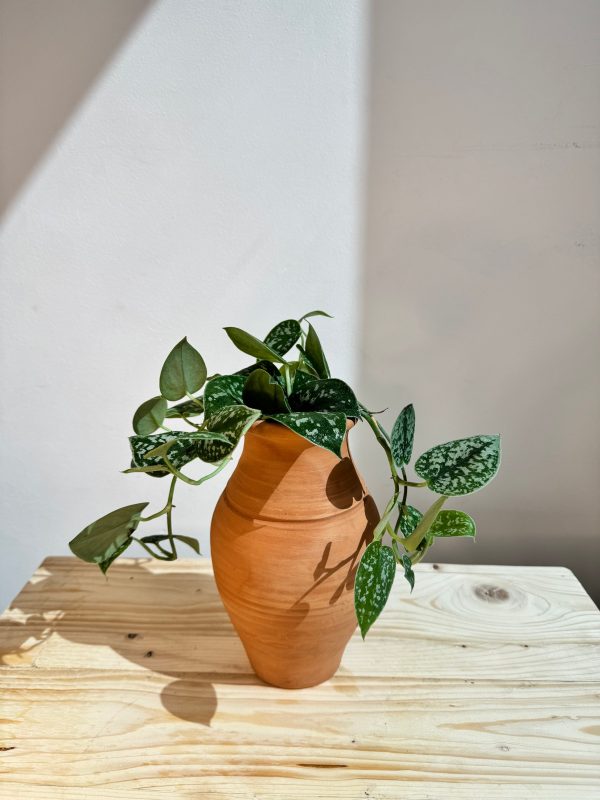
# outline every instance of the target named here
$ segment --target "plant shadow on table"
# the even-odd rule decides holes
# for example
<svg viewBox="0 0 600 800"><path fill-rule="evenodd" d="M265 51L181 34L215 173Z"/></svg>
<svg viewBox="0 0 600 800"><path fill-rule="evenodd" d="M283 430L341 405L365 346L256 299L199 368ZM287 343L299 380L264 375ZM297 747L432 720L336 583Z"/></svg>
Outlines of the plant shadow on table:
<svg viewBox="0 0 600 800"><path fill-rule="evenodd" d="M77 577L69 577L69 560L49 559L44 562L43 577L36 575L9 607L17 614L0 620L0 664L17 666L44 665L43 646L50 636L57 634L67 641L83 645L108 647L127 660L158 673L176 679L161 690L161 702L170 713L187 721L208 726L217 708L216 684L262 684L252 671L242 646L222 605L212 576L198 572L183 571L174 563L168 572L153 573L149 568L150 559L122 564L114 563L106 579L91 565L77 564ZM86 668L83 651L79 656L75 651L69 661L76 668ZM104 665L103 656L99 653L98 662ZM87 582L82 582L82 567Z"/></svg>

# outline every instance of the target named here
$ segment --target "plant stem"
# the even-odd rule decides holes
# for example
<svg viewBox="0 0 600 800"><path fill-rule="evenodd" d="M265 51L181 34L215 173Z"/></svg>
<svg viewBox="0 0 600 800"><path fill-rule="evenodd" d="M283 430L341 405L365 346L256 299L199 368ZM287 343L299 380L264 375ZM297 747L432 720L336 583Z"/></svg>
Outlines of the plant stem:
<svg viewBox="0 0 600 800"><path fill-rule="evenodd" d="M167 532L172 553L173 559L177 559L177 553L175 541L173 537L172 524L173 497L177 480L177 476L174 475L171 481L166 507L168 509L166 513L167 519Z"/></svg>
<svg viewBox="0 0 600 800"><path fill-rule="evenodd" d="M204 405L202 401L198 398L188 392L186 392L186 396L196 404L204 410Z"/></svg>
<svg viewBox="0 0 600 800"><path fill-rule="evenodd" d="M177 478L190 485L199 485L203 483L218 474L231 460L230 456L219 463L215 470L197 480L192 479L182 473L171 463L166 455L163 458L165 466L174 477Z"/></svg>
<svg viewBox="0 0 600 800"><path fill-rule="evenodd" d="M166 554L165 556L159 555L153 552L150 548L148 544L144 542L140 539L136 537L131 537L133 542L134 541L139 544L154 558L160 560L169 561L173 560L173 556L170 554ZM162 552L167 553L161 547Z"/></svg>

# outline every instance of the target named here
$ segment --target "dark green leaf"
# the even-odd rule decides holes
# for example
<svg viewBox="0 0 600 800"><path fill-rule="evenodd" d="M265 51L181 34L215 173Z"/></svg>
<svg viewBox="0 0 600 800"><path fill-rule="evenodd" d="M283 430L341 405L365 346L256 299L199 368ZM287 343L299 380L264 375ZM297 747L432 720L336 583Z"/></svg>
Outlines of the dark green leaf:
<svg viewBox="0 0 600 800"><path fill-rule="evenodd" d="M113 554L103 561L99 562L99 567L103 574L105 575L112 563L129 547L133 540L131 537L125 540L121 546L117 548Z"/></svg>
<svg viewBox="0 0 600 800"><path fill-rule="evenodd" d="M431 527L429 533L430 537L449 537L464 536L475 537L476 531L475 521L467 514L461 511L455 510L441 510Z"/></svg>
<svg viewBox="0 0 600 800"><path fill-rule="evenodd" d="M402 557L402 562L404 569L404 576L408 582L412 591L414 587L415 580L415 576L412 567L412 561L408 555L404 554Z"/></svg>
<svg viewBox="0 0 600 800"><path fill-rule="evenodd" d="M414 531L416 527L421 520L423 516L421 512L413 506L407 505L404 512L400 517L399 527L403 534L407 536Z"/></svg>
<svg viewBox="0 0 600 800"><path fill-rule="evenodd" d="M284 359L281 355L257 338L237 327L225 327L224 329L231 340L239 350L258 359L264 359L273 362L282 363Z"/></svg>
<svg viewBox="0 0 600 800"><path fill-rule="evenodd" d="M260 411L241 405L233 405L222 408L210 418L209 427L212 432L220 433L228 440L227 444L221 441L207 441L198 443L198 455L200 459L208 463L216 463L230 455L237 445L239 441L255 421L259 419L261 415Z"/></svg>
<svg viewBox="0 0 600 800"><path fill-rule="evenodd" d="M221 409L227 406L242 404L242 392L246 379L244 375L225 375L216 377L210 380L206 385L204 393L205 418L208 424L209 418Z"/></svg>
<svg viewBox="0 0 600 800"><path fill-rule="evenodd" d="M362 637L364 639L368 631L380 614L386 603L395 577L396 563L392 549L378 541L373 541L368 546L363 555L356 574L354 600L356 613Z"/></svg>
<svg viewBox="0 0 600 800"><path fill-rule="evenodd" d="M271 419L279 422L314 444L329 450L341 459L341 448L346 431L346 416L340 412L333 413L323 412L293 412L295 413L271 415Z"/></svg>
<svg viewBox="0 0 600 800"><path fill-rule="evenodd" d="M187 338L183 338L172 350L165 361L160 374L160 386L161 394L167 399L173 401L179 400L187 394L192 394L198 391L203 385L207 376L207 370L203 359L199 352L188 343Z"/></svg>
<svg viewBox="0 0 600 800"><path fill-rule="evenodd" d="M312 325L308 322L308 331L305 343L304 354L308 359L310 364L317 372L320 378L330 378L330 371L320 341Z"/></svg>
<svg viewBox="0 0 600 800"><path fill-rule="evenodd" d="M201 555L200 547L199 543L197 539L193 537L181 535L174 535L173 538L184 543L192 549L199 555Z"/></svg>
<svg viewBox="0 0 600 800"><path fill-rule="evenodd" d="M278 367L271 362L263 359L256 362L242 369L238 370L235 374L238 375L247 376L257 369L262 369L270 374L270 376L281 382L282 380Z"/></svg>
<svg viewBox="0 0 600 800"><path fill-rule="evenodd" d="M113 511L92 523L85 528L73 539L68 543L71 550L78 558L91 563L104 564L106 570L114 558L124 550L124 545L128 543L132 534L138 526L141 513L148 506L148 502L126 506Z"/></svg>
<svg viewBox="0 0 600 800"><path fill-rule="evenodd" d="M294 390L290 398L290 404L295 411L305 410L309 411L340 412L344 413L347 417L358 418L360 414L358 402L352 390L344 381L332 378L322 380L304 381L301 386L294 385Z"/></svg>
<svg viewBox="0 0 600 800"><path fill-rule="evenodd" d="M401 411L396 420L391 433L391 449L395 464L399 468L409 463L412 456L415 428L415 412L412 404L409 404Z"/></svg>
<svg viewBox="0 0 600 800"><path fill-rule="evenodd" d="M252 372L248 377L243 388L243 401L246 406L260 410L264 414L268 414L287 413L290 409L281 385L273 380L266 371L260 369Z"/></svg>
<svg viewBox="0 0 600 800"><path fill-rule="evenodd" d="M133 428L136 434L143 435L149 434L153 432L163 424L167 410L167 401L160 395L142 403L136 411L133 418Z"/></svg>
<svg viewBox="0 0 600 800"><path fill-rule="evenodd" d="M452 496L469 494L480 489L492 480L498 470L500 461L500 437L496 435L481 435L453 441L431 448L418 459L415 465L415 470L419 476L426 480L429 488L438 493Z"/></svg>
<svg viewBox="0 0 600 800"><path fill-rule="evenodd" d="M180 469L188 463L199 456L199 443L209 443L218 438L227 445L229 440L217 433L209 431L167 431L146 436L133 436L129 438L132 455L132 467L137 468L159 467L164 465L163 457L167 453L169 460L176 469ZM165 469L164 471L147 473L155 477L162 477L170 473Z"/></svg>
<svg viewBox="0 0 600 800"><path fill-rule="evenodd" d="M198 416L202 414L204 409L204 405L202 395L193 400L186 400L168 409L166 413L166 418L180 418Z"/></svg>
<svg viewBox="0 0 600 800"><path fill-rule="evenodd" d="M307 313L300 318L301 322L309 318L317 316L321 316L333 319L333 317L327 313L323 311L319 310L315 310Z"/></svg>
<svg viewBox="0 0 600 800"><path fill-rule="evenodd" d="M297 391L303 388L308 384L314 382L318 377L316 371L311 368L305 360L303 356L300 357L298 369L295 372L293 384L293 391Z"/></svg>
<svg viewBox="0 0 600 800"><path fill-rule="evenodd" d="M298 321L291 319L279 323L268 333L263 342L271 349L283 357L294 346L301 336L302 330Z"/></svg>

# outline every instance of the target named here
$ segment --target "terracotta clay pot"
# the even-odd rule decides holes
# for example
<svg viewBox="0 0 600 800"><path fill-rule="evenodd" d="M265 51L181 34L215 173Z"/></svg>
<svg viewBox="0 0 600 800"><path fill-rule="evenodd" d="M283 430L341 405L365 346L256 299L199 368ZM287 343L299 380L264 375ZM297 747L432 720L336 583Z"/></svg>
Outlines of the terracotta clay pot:
<svg viewBox="0 0 600 800"><path fill-rule="evenodd" d="M242 456L215 508L211 528L211 551L217 588L257 675L266 682L283 688L299 688L319 684L336 673L346 644L357 626L352 596L356 569L380 516L351 459L345 440L341 460L274 421L260 421L246 435Z"/></svg>

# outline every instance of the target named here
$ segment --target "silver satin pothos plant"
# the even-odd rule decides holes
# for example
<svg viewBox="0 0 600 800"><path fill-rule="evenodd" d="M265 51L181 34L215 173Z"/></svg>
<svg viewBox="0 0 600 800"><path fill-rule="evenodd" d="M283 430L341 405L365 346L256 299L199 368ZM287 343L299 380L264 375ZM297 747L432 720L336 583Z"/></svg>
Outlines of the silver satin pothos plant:
<svg viewBox="0 0 600 800"><path fill-rule="evenodd" d="M173 532L174 494L178 481L197 486L218 474L231 460L233 451L253 423L263 418L282 425L340 458L347 420L365 420L386 455L394 490L358 566L355 582L355 610L363 638L384 608L399 565L412 590L415 580L413 566L423 558L435 540L441 537L475 537L474 519L462 511L443 508L451 497L466 495L481 489L496 475L500 460L500 436L480 435L450 441L427 450L414 462L414 471L420 480L409 480L407 470L412 458L416 416L412 404L402 408L389 435L373 413L358 400L348 383L332 376L316 330L309 320L317 316L330 317L323 311L313 311L296 320L284 320L261 339L233 326L224 329L237 349L256 360L232 374L207 376L205 361L185 337L168 354L159 377L160 394L142 403L133 416L134 435L129 438L133 461L125 473L143 473L152 477L170 479L166 506L144 517L147 502L122 507L91 523L69 543L75 556L98 565L103 572L136 541L154 558L169 561L176 559L178 543L200 552L198 540ZM408 491L428 488L439 496L424 512L408 502ZM165 533L137 536L138 525L165 517ZM195 480L181 470L195 460L212 466L211 472ZM172 419L188 425L187 431L169 428Z"/></svg>

